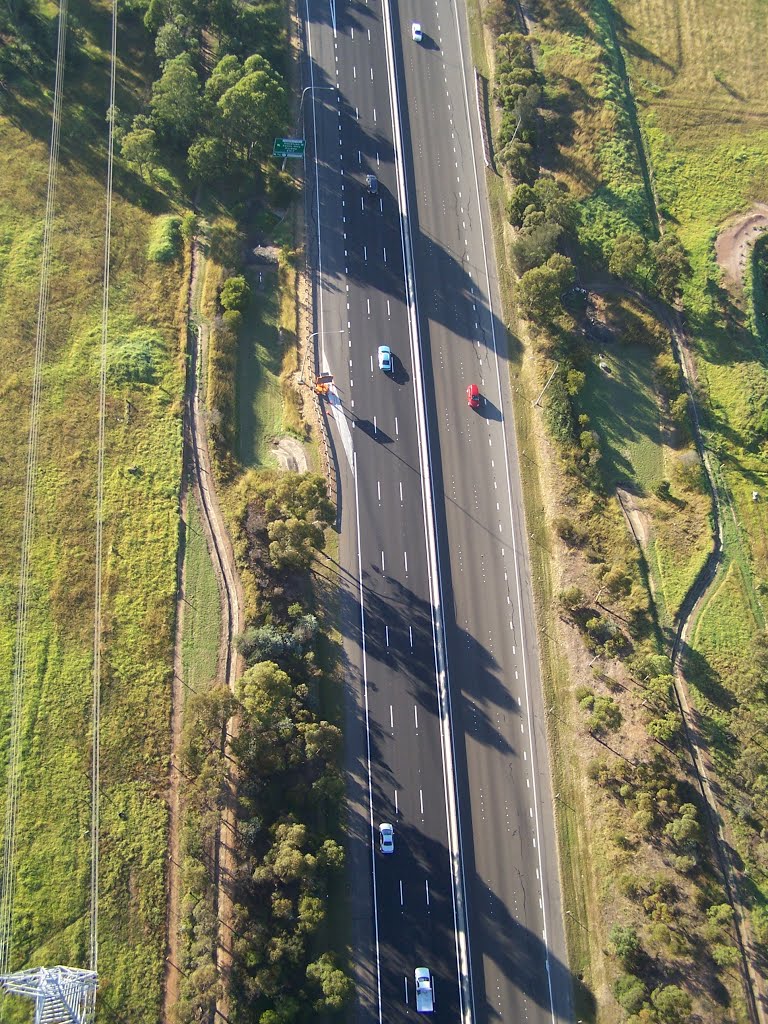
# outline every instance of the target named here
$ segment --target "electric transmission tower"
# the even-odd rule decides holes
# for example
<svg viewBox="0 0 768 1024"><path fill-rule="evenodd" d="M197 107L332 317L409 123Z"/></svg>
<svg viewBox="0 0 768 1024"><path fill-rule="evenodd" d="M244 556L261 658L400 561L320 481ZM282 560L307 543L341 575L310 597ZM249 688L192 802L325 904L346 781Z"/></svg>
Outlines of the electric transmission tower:
<svg viewBox="0 0 768 1024"><path fill-rule="evenodd" d="M0 986L8 994L20 995L32 999L35 1005L34 1024L92 1024L94 1016L97 975L95 971L59 966L50 968L40 967L0 976Z"/></svg>

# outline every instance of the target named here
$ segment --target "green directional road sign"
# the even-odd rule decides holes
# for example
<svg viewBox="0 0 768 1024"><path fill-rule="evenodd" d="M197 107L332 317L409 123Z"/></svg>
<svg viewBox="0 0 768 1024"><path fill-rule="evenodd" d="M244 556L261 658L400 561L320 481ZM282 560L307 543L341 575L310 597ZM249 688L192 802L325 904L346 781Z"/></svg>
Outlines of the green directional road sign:
<svg viewBox="0 0 768 1024"><path fill-rule="evenodd" d="M305 139L283 138L274 139L273 156L283 158L303 158L305 149Z"/></svg>

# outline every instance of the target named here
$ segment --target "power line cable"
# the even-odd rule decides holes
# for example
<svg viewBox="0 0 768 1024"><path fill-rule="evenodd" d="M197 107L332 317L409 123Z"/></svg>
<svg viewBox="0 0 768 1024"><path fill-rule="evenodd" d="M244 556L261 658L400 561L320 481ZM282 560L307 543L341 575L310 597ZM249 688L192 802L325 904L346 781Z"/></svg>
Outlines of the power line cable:
<svg viewBox="0 0 768 1024"><path fill-rule="evenodd" d="M32 388L30 406L23 521L12 686L7 788L0 887L0 973L8 972L12 939L16 869L16 831L21 775L21 732L27 653L27 635L31 554L34 534L36 486L42 383L42 373L47 335L52 239L59 154L67 16L67 0L61 0L59 12L56 61L46 204L44 219Z"/></svg>

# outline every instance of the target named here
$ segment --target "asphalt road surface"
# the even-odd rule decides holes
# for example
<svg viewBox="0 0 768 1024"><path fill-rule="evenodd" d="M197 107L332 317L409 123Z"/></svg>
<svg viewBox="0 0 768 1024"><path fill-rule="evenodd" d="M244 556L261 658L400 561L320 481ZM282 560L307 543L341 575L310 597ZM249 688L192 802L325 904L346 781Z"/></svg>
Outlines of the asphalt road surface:
<svg viewBox="0 0 768 1024"><path fill-rule="evenodd" d="M301 0L305 50L303 119L308 142L306 170L309 252L320 368L335 375L328 411L338 471L342 531L339 560L344 586L343 628L348 662L347 736L351 807L350 869L358 1017L367 1021L415 1017L413 970L428 965L435 977L435 1020L570 1021L571 979L566 965L546 742L503 327L499 323L473 78L463 9L445 0L332 4L325 0ZM395 826L395 854L379 853L376 830L383 820ZM392 375L379 372L375 358L379 344L390 345L396 357ZM443 635L449 683L451 733L446 732L448 710L437 651ZM484 398L478 412L467 407L465 387L476 382ZM460 857L451 826L454 795L458 794ZM411 40L411 21L422 24L423 42ZM365 186L371 172L379 181L375 196ZM410 279L404 251L413 253Z"/></svg>

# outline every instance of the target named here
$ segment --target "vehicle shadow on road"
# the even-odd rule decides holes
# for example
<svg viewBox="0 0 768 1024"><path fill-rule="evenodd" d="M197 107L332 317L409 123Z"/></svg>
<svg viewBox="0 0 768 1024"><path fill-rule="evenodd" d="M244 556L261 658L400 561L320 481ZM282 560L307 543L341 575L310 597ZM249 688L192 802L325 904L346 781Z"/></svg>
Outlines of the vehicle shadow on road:
<svg viewBox="0 0 768 1024"><path fill-rule="evenodd" d="M484 398L481 408L479 411L481 415L485 417L488 421L499 422L502 420L502 413L498 406L487 398Z"/></svg>

